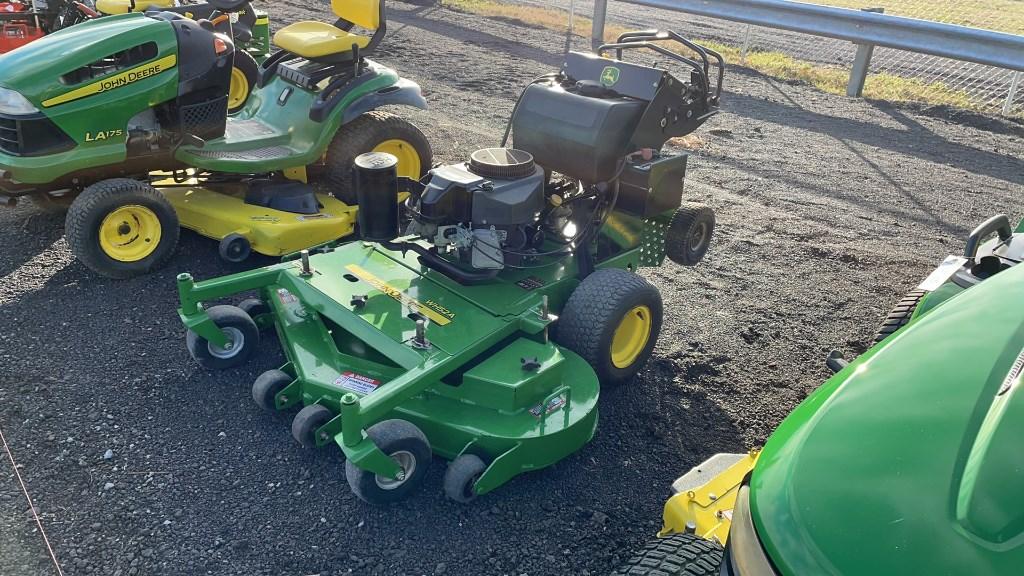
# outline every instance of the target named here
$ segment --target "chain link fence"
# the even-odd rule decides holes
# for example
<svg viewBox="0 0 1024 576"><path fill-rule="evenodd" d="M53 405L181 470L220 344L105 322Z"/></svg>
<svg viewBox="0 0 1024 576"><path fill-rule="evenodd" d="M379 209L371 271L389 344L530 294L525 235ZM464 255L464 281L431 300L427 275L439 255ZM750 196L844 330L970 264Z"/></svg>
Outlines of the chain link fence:
<svg viewBox="0 0 1024 576"><path fill-rule="evenodd" d="M915 81L919 84L916 96L924 101L931 91L945 100L962 101L964 105L984 112L1024 117L1024 79L1022 73L976 64L884 48L876 48L869 71L874 74L885 74ZM854 9L880 9L889 14L988 29L1016 34L1024 34L1024 0L821 0L815 3ZM798 34L780 34L778 30L733 23L734 35L732 42L748 50L777 51L801 60L849 69L856 52L856 46L848 42Z"/></svg>

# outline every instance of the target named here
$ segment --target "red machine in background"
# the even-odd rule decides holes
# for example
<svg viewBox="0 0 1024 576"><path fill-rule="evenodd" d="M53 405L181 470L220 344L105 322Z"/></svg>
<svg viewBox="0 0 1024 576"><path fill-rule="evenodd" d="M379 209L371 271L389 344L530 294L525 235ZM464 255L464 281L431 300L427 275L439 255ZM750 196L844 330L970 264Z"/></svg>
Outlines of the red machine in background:
<svg viewBox="0 0 1024 576"><path fill-rule="evenodd" d="M41 37L48 33L99 15L92 6L92 0L9 0L0 2L0 53L6 53Z"/></svg>
<svg viewBox="0 0 1024 576"><path fill-rule="evenodd" d="M7 52L43 36L45 32L41 25L41 19L32 6L24 2L15 0L8 2L0 2L0 21L2 21L2 29L0 29L0 53Z"/></svg>

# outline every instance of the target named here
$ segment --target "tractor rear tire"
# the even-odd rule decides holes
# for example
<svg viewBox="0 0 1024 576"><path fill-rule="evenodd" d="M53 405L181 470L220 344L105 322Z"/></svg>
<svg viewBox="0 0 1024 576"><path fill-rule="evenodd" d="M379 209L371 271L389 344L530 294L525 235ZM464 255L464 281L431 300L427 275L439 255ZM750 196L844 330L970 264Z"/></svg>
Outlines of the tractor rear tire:
<svg viewBox="0 0 1024 576"><path fill-rule="evenodd" d="M655 539L648 544L614 572L614 576L718 576L723 556L723 548L717 543L703 539L695 535L682 533Z"/></svg>
<svg viewBox="0 0 1024 576"><path fill-rule="evenodd" d="M705 256L710 246L716 222L714 211L709 207L703 205L693 204L678 208L673 215L665 235L665 252L669 259L678 264L685 266L693 266L699 263Z"/></svg>
<svg viewBox="0 0 1024 576"><path fill-rule="evenodd" d="M125 178L116 178L102 181L87 187L72 202L65 221L65 236L72 252L82 263L95 272L110 278L123 279L149 272L163 266L174 254L180 233L178 218L173 208L163 195L147 183Z"/></svg>
<svg viewBox="0 0 1024 576"><path fill-rule="evenodd" d="M259 65L253 56L246 51L235 49L234 58L228 95L229 103L228 113L233 114L243 109L257 81L259 72Z"/></svg>
<svg viewBox="0 0 1024 576"><path fill-rule="evenodd" d="M617 385L632 379L639 371L652 353L662 324L663 304L658 289L638 275L623 269L603 269L590 274L572 293L556 325L556 342L583 357L594 369L602 385Z"/></svg>
<svg viewBox="0 0 1024 576"><path fill-rule="evenodd" d="M351 461L347 461L345 466L346 478L354 494L363 501L373 504L387 504L405 499L417 490L423 481L432 458L432 453L428 439L419 428L410 422L398 419L381 421L366 430L366 434L382 452L399 462L406 474L404 479L400 480L382 477L359 467Z"/></svg>
<svg viewBox="0 0 1024 576"><path fill-rule="evenodd" d="M277 412L276 396L294 380L292 376L278 369L272 369L262 373L257 377L253 383L251 392L254 402L262 409L269 412Z"/></svg>
<svg viewBox="0 0 1024 576"><path fill-rule="evenodd" d="M883 322L874 338L874 344L879 343L907 324L911 319L917 307L928 292L924 290L913 290L904 296L889 313Z"/></svg>
<svg viewBox="0 0 1024 576"><path fill-rule="evenodd" d="M293 420L291 427L291 432L293 437L303 448L312 449L317 448L317 439L315 436L316 430L334 418L334 414L327 407L317 404L312 404L302 408L296 415Z"/></svg>
<svg viewBox="0 0 1024 576"><path fill-rule="evenodd" d="M443 480L444 493L451 499L461 503L469 503L478 496L473 489L476 482L488 466L481 458L473 454L464 454L459 456L449 464Z"/></svg>
<svg viewBox="0 0 1024 576"><path fill-rule="evenodd" d="M411 122L393 114L381 111L372 111L363 114L339 128L327 150L326 159L326 181L335 197L349 205L357 204L352 177L352 166L355 158L361 154L373 151L400 151L404 154L398 154L398 175L420 179L432 166L432 149L425 135Z"/></svg>
<svg viewBox="0 0 1024 576"><path fill-rule="evenodd" d="M235 367L244 363L252 356L259 344L260 337L258 328L250 316L237 307L228 305L219 305L208 308L207 313L212 321L232 340L232 348L226 349L214 345L191 330L186 333L186 345L192 357L203 367L210 370L223 370Z"/></svg>

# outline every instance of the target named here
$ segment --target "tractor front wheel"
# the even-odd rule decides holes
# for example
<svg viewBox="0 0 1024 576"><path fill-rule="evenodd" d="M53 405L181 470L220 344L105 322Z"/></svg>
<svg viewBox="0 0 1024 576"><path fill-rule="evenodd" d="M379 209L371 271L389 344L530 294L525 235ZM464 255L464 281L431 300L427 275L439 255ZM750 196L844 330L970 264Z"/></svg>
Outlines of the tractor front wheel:
<svg viewBox="0 0 1024 576"><path fill-rule="evenodd" d="M412 123L391 113L380 111L371 111L363 114L339 129L328 148L326 156L326 181L335 197L349 205L356 205L356 196L352 184L352 166L356 157L366 152L384 152L394 155L398 160L397 172L399 177L406 177L419 180L432 166L432 149L425 135Z"/></svg>
<svg viewBox="0 0 1024 576"><path fill-rule="evenodd" d="M259 344L260 336L257 326L250 316L237 307L228 305L218 305L207 310L208 316L227 338L229 342L225 347L217 346L189 329L186 335L186 345L192 357L204 368L212 370L225 370L240 365L249 359Z"/></svg>
<svg viewBox="0 0 1024 576"><path fill-rule="evenodd" d="M893 334L902 327L908 324L917 308L920 303L928 293L928 291L917 289L906 294L896 305L890 312L880 326L874 338L874 344L879 343Z"/></svg>
<svg viewBox="0 0 1024 576"><path fill-rule="evenodd" d="M346 478L354 494L362 500L372 504L384 504L403 500L412 494L422 483L432 458L432 452L428 440L421 430L412 423L398 419L381 421L366 430L367 437L385 454L392 458L401 467L401 477L393 479L378 475L359 467L351 461L347 461L345 466Z"/></svg>
<svg viewBox="0 0 1024 576"><path fill-rule="evenodd" d="M572 293L557 324L556 340L561 345L577 353L592 366L602 384L615 385L628 381L634 377L652 353L662 324L663 308L661 296L656 288L637 274L621 269L603 269L590 274Z"/></svg>
<svg viewBox="0 0 1024 576"><path fill-rule="evenodd" d="M65 235L72 253L89 268L99 274L112 278L124 279L154 270L166 263L174 253L179 237L179 222L173 207L158 191L147 183L131 179L117 178L99 182L86 188L74 199L66 216Z"/></svg>

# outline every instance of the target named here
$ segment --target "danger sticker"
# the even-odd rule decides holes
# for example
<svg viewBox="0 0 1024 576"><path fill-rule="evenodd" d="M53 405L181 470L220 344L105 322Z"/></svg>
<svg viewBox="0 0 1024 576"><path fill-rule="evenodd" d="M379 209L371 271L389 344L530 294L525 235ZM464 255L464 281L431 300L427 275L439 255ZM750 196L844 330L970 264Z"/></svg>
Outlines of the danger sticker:
<svg viewBox="0 0 1024 576"><path fill-rule="evenodd" d="M535 418L540 418L557 410L564 406L566 402L564 396L558 396L558 397L551 399L546 406L538 405L530 409L529 411Z"/></svg>
<svg viewBox="0 0 1024 576"><path fill-rule="evenodd" d="M366 395L371 393L376 390L380 383L379 381L366 376L350 372L343 372L334 382L335 385L355 393Z"/></svg>
<svg viewBox="0 0 1024 576"><path fill-rule="evenodd" d="M286 305L291 304L298 302L298 298L288 290L283 288L279 288L277 292L278 297L282 304Z"/></svg>

